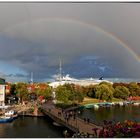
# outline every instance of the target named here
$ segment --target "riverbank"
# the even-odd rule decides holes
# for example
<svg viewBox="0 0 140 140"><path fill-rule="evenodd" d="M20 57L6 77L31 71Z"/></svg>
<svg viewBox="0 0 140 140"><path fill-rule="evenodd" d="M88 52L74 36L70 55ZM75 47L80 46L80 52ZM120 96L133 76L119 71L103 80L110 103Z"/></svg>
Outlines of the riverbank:
<svg viewBox="0 0 140 140"><path fill-rule="evenodd" d="M82 102L77 105L82 106L84 106L90 104L94 104L98 105L108 103L106 104L115 105L128 105L126 104L140 105L140 100L126 100L115 98L114 97L110 103L109 101L107 102L104 100L100 100L95 98L85 97L83 101L84 102Z"/></svg>
<svg viewBox="0 0 140 140"><path fill-rule="evenodd" d="M83 105L87 104L94 103L106 102L107 101L97 99L95 98L85 97L83 101L84 102L79 103L79 105ZM115 98L114 97L110 103L115 102L113 103L118 102L123 102L125 100Z"/></svg>
<svg viewBox="0 0 140 140"><path fill-rule="evenodd" d="M26 104L22 104L14 105L10 106L10 108L17 112L18 115L23 116L31 116L34 117L32 116L39 117L43 116L45 115L41 112L40 107L41 106L39 106L35 103L30 102Z"/></svg>

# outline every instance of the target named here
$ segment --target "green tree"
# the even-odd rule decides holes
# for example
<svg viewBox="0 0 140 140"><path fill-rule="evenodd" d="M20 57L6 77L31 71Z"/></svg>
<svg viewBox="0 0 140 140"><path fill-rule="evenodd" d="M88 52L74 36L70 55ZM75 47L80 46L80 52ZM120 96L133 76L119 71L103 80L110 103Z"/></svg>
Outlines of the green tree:
<svg viewBox="0 0 140 140"><path fill-rule="evenodd" d="M115 99L116 98L127 99L128 98L130 94L129 89L124 86L117 86L115 89L114 94Z"/></svg>
<svg viewBox="0 0 140 140"><path fill-rule="evenodd" d="M130 96L139 96L140 94L140 87L136 84L138 83L132 82L130 84L129 82L128 88L130 92Z"/></svg>
<svg viewBox="0 0 140 140"><path fill-rule="evenodd" d="M101 85L96 85L95 90L95 97L98 99L102 100L111 101L113 97L113 92L111 88L110 90L110 87L108 85L104 84L99 84Z"/></svg>
<svg viewBox="0 0 140 140"><path fill-rule="evenodd" d="M76 102L82 102L84 98L86 95L84 87L78 85L74 85L74 91L73 89L74 95L73 94L74 97Z"/></svg>
<svg viewBox="0 0 140 140"><path fill-rule="evenodd" d="M35 92L37 96L37 97L41 96L46 99L51 97L52 95L52 90L50 86L46 86L44 89L38 88L40 87L35 88Z"/></svg>
<svg viewBox="0 0 140 140"><path fill-rule="evenodd" d="M16 93L16 85L15 84L11 84L10 89L10 94L15 95Z"/></svg>
<svg viewBox="0 0 140 140"><path fill-rule="evenodd" d="M46 88L45 88L43 96L45 99L53 97L52 96L52 88L50 86L46 86Z"/></svg>
<svg viewBox="0 0 140 140"><path fill-rule="evenodd" d="M15 87L15 92L18 97L19 97L21 103L22 102L24 101L22 100L26 100L28 98L28 94L27 85L26 83L17 83Z"/></svg>
<svg viewBox="0 0 140 140"><path fill-rule="evenodd" d="M66 84L62 86L58 86L56 90L56 99L58 100L66 103L67 102L74 104L79 103L77 102L82 102L86 94L84 93L85 89L81 86L72 84Z"/></svg>
<svg viewBox="0 0 140 140"><path fill-rule="evenodd" d="M59 101L63 102L64 103L68 103L69 102L70 94L71 96L71 91L64 85L62 86L58 86L55 91L56 95L56 100Z"/></svg>
<svg viewBox="0 0 140 140"><path fill-rule="evenodd" d="M86 93L88 97L89 97L95 98L95 89L94 91L95 86L91 85L86 87L87 88L86 92L87 91Z"/></svg>
<svg viewBox="0 0 140 140"><path fill-rule="evenodd" d="M100 85L107 85L112 92L114 92L114 89L112 84L104 81L99 84Z"/></svg>

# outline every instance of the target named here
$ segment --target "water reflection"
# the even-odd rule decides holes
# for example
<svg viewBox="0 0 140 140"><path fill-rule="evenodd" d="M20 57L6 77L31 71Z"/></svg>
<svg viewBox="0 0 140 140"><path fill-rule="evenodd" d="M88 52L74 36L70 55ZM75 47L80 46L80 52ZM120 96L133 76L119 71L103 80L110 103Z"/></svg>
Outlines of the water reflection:
<svg viewBox="0 0 140 140"><path fill-rule="evenodd" d="M97 110L93 108L91 109L89 109L83 110L79 116L83 118L86 117L90 118L90 121L94 122L96 124L103 124L103 121L106 120L111 121L109 120L114 121L112 120L117 121L123 121L127 119L130 120L140 122L140 106L128 105L126 106L119 106L105 107L101 107Z"/></svg>
<svg viewBox="0 0 140 140"><path fill-rule="evenodd" d="M20 117L11 123L4 124L0 124L0 138L61 138L63 137L62 132L63 132L62 128L54 126L49 118L45 117L46 118L42 117L39 118L35 117Z"/></svg>

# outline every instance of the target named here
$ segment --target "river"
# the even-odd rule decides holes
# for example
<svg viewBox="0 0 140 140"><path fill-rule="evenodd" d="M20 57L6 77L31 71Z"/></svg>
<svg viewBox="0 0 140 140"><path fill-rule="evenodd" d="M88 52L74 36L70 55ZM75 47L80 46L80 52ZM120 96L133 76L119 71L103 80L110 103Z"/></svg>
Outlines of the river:
<svg viewBox="0 0 140 140"><path fill-rule="evenodd" d="M0 124L0 138L61 138L63 137L62 133L64 129L53 125L53 122L47 117L25 117L21 116L14 120L13 122L4 124Z"/></svg>
<svg viewBox="0 0 140 140"><path fill-rule="evenodd" d="M0 124L0 138L63 138L63 131L67 129L65 128L63 128L53 125L53 121L47 117L27 117L21 116L19 117L11 123L4 124ZM140 106L128 105L129 106L121 107L117 106L109 107L101 107L97 110L93 109L87 109L80 112L79 117L83 117L82 118L86 117L90 118L90 122L91 121L98 125L103 123L103 120L107 120L109 121L113 120L118 121L122 121L126 119L132 120L135 121L140 122Z"/></svg>
<svg viewBox="0 0 140 140"><path fill-rule="evenodd" d="M99 109L93 109L95 108L90 109L86 109L80 112L79 117L83 118L85 117L86 119L86 117L90 118L90 121L95 123L95 124L99 125L103 124L104 119L105 120L110 121L123 121L127 119L128 120L130 120L140 122L140 106L129 105L125 106L119 106L103 107L99 107Z"/></svg>

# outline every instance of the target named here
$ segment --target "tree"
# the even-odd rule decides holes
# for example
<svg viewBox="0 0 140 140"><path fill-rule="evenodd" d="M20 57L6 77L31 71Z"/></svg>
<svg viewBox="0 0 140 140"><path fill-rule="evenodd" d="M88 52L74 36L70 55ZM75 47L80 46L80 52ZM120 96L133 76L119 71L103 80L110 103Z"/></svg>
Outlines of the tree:
<svg viewBox="0 0 140 140"><path fill-rule="evenodd" d="M127 99L128 98L130 94L129 89L124 86L117 86L115 89L114 94L115 99L116 98Z"/></svg>
<svg viewBox="0 0 140 140"><path fill-rule="evenodd" d="M130 83L129 83L128 87L130 92L130 96L139 96L140 94L140 87L136 84L138 83L132 82Z"/></svg>
<svg viewBox="0 0 140 140"><path fill-rule="evenodd" d="M98 99L102 100L111 101L113 97L113 90L110 88L111 87L105 84L98 84L100 85L96 85L95 90L95 97Z"/></svg>
<svg viewBox="0 0 140 140"><path fill-rule="evenodd" d="M56 95L56 100L66 103L70 102L69 101L69 98L71 94L71 91L68 89L67 88L65 85L61 86L61 85L57 87L55 91Z"/></svg>
<svg viewBox="0 0 140 140"><path fill-rule="evenodd" d="M16 85L15 84L11 84L10 89L10 94L15 95L16 93Z"/></svg>
<svg viewBox="0 0 140 140"><path fill-rule="evenodd" d="M94 91L95 86L91 85L85 88L87 88L87 93L86 91L87 96L94 98L95 98L95 89Z"/></svg>
<svg viewBox="0 0 140 140"><path fill-rule="evenodd" d="M67 102L71 102L72 104L76 104L75 103L83 101L84 98L86 94L83 92L85 91L83 87L78 85L70 84L66 84L62 86L58 86L56 90L56 99L58 100L66 103Z"/></svg>
<svg viewBox="0 0 140 140"><path fill-rule="evenodd" d="M37 96L37 97L41 96L46 99L51 97L52 95L52 90L50 86L46 86L44 89L38 88L40 87L35 88L35 92Z"/></svg>
<svg viewBox="0 0 140 140"><path fill-rule="evenodd" d="M73 90L76 102L77 101L78 102L82 102L86 94L85 91L84 87L78 85L74 85L74 90Z"/></svg>
<svg viewBox="0 0 140 140"><path fill-rule="evenodd" d="M50 86L46 86L46 88L45 88L43 96L45 99L53 97L52 96L52 88Z"/></svg>
<svg viewBox="0 0 140 140"><path fill-rule="evenodd" d="M114 89L112 84L104 81L99 84L100 85L107 85L112 92L114 92Z"/></svg>
<svg viewBox="0 0 140 140"><path fill-rule="evenodd" d="M28 97L28 95L27 84L25 83L17 83L15 87L16 90L15 91L17 96L19 97L21 103L24 99L25 101Z"/></svg>

